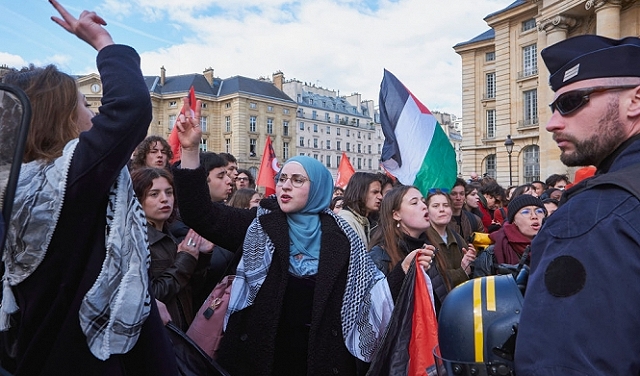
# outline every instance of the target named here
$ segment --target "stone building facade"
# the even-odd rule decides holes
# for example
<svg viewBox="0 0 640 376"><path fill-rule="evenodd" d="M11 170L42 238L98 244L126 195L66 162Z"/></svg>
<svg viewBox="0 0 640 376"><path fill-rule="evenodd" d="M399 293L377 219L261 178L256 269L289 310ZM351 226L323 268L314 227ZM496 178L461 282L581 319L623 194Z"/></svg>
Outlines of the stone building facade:
<svg viewBox="0 0 640 376"><path fill-rule="evenodd" d="M634 0L517 0L504 9L488 15L484 19L490 28L487 32L465 42L457 44L453 49L462 57L462 134L463 172L465 176L474 171L494 176L503 185L509 185L510 170L514 184L521 184L535 180L542 180L554 173L566 173L572 176L575 169L566 167L559 159L560 151L545 128L551 113L547 105L552 101L554 95L548 85L548 72L540 56L540 51L548 46L570 37L586 34L594 34L615 38L640 35L640 1ZM511 155L507 153L505 142L509 135L514 143Z"/></svg>
<svg viewBox="0 0 640 376"><path fill-rule="evenodd" d="M149 129L149 135L157 135L168 138L182 105L182 98L188 95L190 87L194 87L196 98L202 101L201 114L201 126L203 133L200 150L231 153L237 158L239 168L250 169L256 178L267 138L270 137L277 157L281 163L290 157L297 155L294 126L296 115L297 104L267 79L255 79L239 76L223 79L214 76L214 69L208 68L201 74L191 74L167 77L165 69L161 68L160 76L144 76L149 89L153 108L153 119ZM97 112L102 94L101 82L97 74L78 77L78 84L81 92L85 95L93 110Z"/></svg>
<svg viewBox="0 0 640 376"><path fill-rule="evenodd" d="M281 71L273 75L274 84L295 101L298 106L296 114L295 141L298 154L311 156L322 162L332 173L335 179L343 151L356 171L371 172L377 172L382 171L379 163L384 137L380 127L379 120L373 100L362 100L361 95L357 93L347 96L340 96L336 91L323 88L296 80L285 80Z"/></svg>

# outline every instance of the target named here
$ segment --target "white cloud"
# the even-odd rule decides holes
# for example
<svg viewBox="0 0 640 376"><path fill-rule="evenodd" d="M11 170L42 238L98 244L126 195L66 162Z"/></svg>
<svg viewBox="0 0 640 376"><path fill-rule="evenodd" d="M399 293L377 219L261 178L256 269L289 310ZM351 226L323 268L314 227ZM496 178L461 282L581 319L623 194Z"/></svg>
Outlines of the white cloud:
<svg viewBox="0 0 640 376"><path fill-rule="evenodd" d="M16 68L20 68L28 65L28 62L20 56L4 52L0 52L0 65L5 65L9 67Z"/></svg>
<svg viewBox="0 0 640 376"><path fill-rule="evenodd" d="M340 90L341 94L361 93L364 99L378 100L378 91L384 68L390 69L429 109L451 112L461 116L461 60L451 46L472 38L488 29L483 17L508 5L510 0L477 0L472 3L462 0L436 1L417 0L381 1L376 4L379 8L374 12L360 0L317 0L292 3L276 0L239 0L232 2L217 0L185 0L178 2L171 0L136 0L143 10L165 14L170 21L165 20L166 25L178 24L183 27L183 33L190 29L194 33L181 44L141 54L144 74L158 75L160 66L165 65L168 75L202 72L208 66L214 67L216 75L224 78L237 75L252 77L264 76L281 69L287 78L319 83L326 88ZM202 14L198 9L207 9L213 5L223 12L211 15ZM282 11L282 5L295 10L291 12Z"/></svg>

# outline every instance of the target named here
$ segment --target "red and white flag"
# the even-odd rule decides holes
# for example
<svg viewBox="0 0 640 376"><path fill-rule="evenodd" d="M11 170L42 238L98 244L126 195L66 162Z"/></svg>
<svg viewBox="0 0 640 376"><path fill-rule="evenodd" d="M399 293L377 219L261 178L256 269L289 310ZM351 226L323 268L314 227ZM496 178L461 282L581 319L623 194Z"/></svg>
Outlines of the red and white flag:
<svg viewBox="0 0 640 376"><path fill-rule="evenodd" d="M271 141L270 137L267 137L259 171L257 179L257 186L265 187L265 195L268 196L275 193L275 177L280 169Z"/></svg>
<svg viewBox="0 0 640 376"><path fill-rule="evenodd" d="M178 136L178 132L177 128L174 123L173 127L169 136L168 141L169 144L173 153L173 157L170 162L172 164L180 160L181 158L181 145ZM189 92L190 107L192 112L191 115L192 117L195 113L196 107L196 100L194 88L192 85ZM184 115L185 113L184 107L180 110L180 115ZM176 122L176 124L178 120L178 116Z"/></svg>

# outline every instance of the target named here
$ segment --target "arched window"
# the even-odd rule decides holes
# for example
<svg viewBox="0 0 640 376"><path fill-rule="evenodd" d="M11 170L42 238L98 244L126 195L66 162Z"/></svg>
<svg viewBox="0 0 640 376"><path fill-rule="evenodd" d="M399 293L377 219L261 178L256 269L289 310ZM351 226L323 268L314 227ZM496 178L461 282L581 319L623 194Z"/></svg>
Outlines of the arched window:
<svg viewBox="0 0 640 376"><path fill-rule="evenodd" d="M493 154L486 157L484 163L485 173L489 176L495 179L497 175L496 170L497 163L496 162L496 156L497 155Z"/></svg>
<svg viewBox="0 0 640 376"><path fill-rule="evenodd" d="M539 148L539 146L535 145L531 145L524 148L522 152L523 158L524 183L530 183L537 180L540 180Z"/></svg>

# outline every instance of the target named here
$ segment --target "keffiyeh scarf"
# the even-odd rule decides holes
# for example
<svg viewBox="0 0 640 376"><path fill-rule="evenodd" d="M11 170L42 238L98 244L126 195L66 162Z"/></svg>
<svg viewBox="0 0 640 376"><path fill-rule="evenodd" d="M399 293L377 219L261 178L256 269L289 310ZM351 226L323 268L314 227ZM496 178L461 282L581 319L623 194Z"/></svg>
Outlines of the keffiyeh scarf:
<svg viewBox="0 0 640 376"><path fill-rule="evenodd" d="M150 262L144 212L134 194L129 173L125 166L110 190L106 215L107 221L107 231L105 236L106 254L101 271L94 284L84 297L79 310L80 325L93 356L105 361L113 354L126 353L135 345L143 324L150 312L150 296L148 292L148 270ZM0 310L0 330L7 330L9 326L9 316L19 310L11 287L19 284L34 272L44 258L57 224L64 200L67 176L73 153L78 141L77 139L67 144L61 157L46 165L37 161L27 163L22 166L3 259L5 266L2 303Z"/></svg>
<svg viewBox="0 0 640 376"><path fill-rule="evenodd" d="M346 347L352 355L366 362L370 361L388 324L394 305L388 284L384 275L377 268L365 250L364 244L344 219L337 216L329 209L325 209L321 212L332 216L341 230L347 235L350 245L350 256L347 274L347 278L341 311L342 330ZM230 315L252 305L268 272L272 260L275 247L256 217L248 229L243 246L243 254L236 271L236 276L233 282L229 306L225 318L225 329ZM267 209L259 207L257 217L269 213Z"/></svg>

